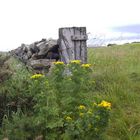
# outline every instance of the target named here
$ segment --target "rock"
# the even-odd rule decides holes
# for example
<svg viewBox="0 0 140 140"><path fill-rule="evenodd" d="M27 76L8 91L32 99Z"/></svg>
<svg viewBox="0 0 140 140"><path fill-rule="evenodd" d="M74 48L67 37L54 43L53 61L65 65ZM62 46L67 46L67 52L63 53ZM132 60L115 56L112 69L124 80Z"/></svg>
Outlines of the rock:
<svg viewBox="0 0 140 140"><path fill-rule="evenodd" d="M32 53L36 53L40 51L39 50L37 46L33 43L34 44L29 45L29 49Z"/></svg>
<svg viewBox="0 0 140 140"><path fill-rule="evenodd" d="M32 56L32 54L30 50L28 50L27 55L27 56L29 60Z"/></svg>
<svg viewBox="0 0 140 140"><path fill-rule="evenodd" d="M53 61L54 63L55 61L53 58L52 60L48 59L39 59L37 60L32 60L28 61L28 63L31 67L35 68L42 67L49 67Z"/></svg>
<svg viewBox="0 0 140 140"><path fill-rule="evenodd" d="M47 44L46 44L49 49L54 46L57 45L57 40L52 39L48 41Z"/></svg>
<svg viewBox="0 0 140 140"><path fill-rule="evenodd" d="M38 56L39 55L40 57L44 57L43 56L47 54L45 53L47 53L49 48L46 46L46 42L43 43L39 45L41 46L38 46L39 50Z"/></svg>
<svg viewBox="0 0 140 140"><path fill-rule="evenodd" d="M21 56L19 55L22 54L23 50L22 52L22 47L18 47L14 52L17 56Z"/></svg>
<svg viewBox="0 0 140 140"><path fill-rule="evenodd" d="M37 41L29 45L25 44L21 44L21 46L14 50L10 51L11 54L15 56L24 63L25 63L28 68L30 68L30 67L34 69L41 69L50 67L51 63L54 62L54 61L59 59L59 55L58 48L59 47L57 43L57 40L51 39L50 40L42 39L41 41Z"/></svg>
<svg viewBox="0 0 140 140"><path fill-rule="evenodd" d="M22 51L23 50L26 54L28 51L28 49L26 45L25 44L21 44Z"/></svg>

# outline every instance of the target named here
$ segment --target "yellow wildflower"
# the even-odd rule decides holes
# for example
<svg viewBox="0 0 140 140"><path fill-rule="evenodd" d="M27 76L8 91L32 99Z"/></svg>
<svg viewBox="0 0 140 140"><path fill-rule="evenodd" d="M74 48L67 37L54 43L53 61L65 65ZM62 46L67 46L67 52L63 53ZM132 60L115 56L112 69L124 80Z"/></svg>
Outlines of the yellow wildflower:
<svg viewBox="0 0 140 140"><path fill-rule="evenodd" d="M91 64L82 64L81 66L85 68L90 68L91 66Z"/></svg>
<svg viewBox="0 0 140 140"><path fill-rule="evenodd" d="M45 76L42 74L36 74L32 76L31 75L31 79L37 79Z"/></svg>
<svg viewBox="0 0 140 140"><path fill-rule="evenodd" d="M84 116L84 113L80 113L79 116L82 117Z"/></svg>
<svg viewBox="0 0 140 140"><path fill-rule="evenodd" d="M71 121L73 119L69 116L67 116L66 119L67 121Z"/></svg>
<svg viewBox="0 0 140 140"><path fill-rule="evenodd" d="M108 102L103 100L100 104L97 105L108 109L112 108L111 107L111 103Z"/></svg>
<svg viewBox="0 0 140 140"><path fill-rule="evenodd" d="M82 110L85 109L87 108L83 105L81 105L77 108Z"/></svg>
<svg viewBox="0 0 140 140"><path fill-rule="evenodd" d="M81 63L81 60L71 60L70 63L79 64Z"/></svg>
<svg viewBox="0 0 140 140"><path fill-rule="evenodd" d="M56 65L64 65L64 62L60 61L58 61L53 63Z"/></svg>

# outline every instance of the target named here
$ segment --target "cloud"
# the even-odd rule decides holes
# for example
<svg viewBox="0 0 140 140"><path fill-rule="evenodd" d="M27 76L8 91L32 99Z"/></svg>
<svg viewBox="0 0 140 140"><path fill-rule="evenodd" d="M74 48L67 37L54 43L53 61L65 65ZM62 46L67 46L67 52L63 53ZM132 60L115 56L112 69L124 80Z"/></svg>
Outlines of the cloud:
<svg viewBox="0 0 140 140"><path fill-rule="evenodd" d="M11 0L0 0L0 21L1 19L0 28L0 40L1 38L0 46L0 50L10 50L18 47L22 43L29 44L35 41L39 40L43 38L58 38L58 30L60 27L83 26L87 26L87 32L91 32L95 35L93 36L107 38L107 36L111 37L120 36L121 33L117 32L117 34L111 31L113 33L109 33L108 28L121 26L127 24L131 24L140 23L139 12L140 14L139 0L105 0L106 1L100 0ZM121 30L116 28L113 30Z"/></svg>

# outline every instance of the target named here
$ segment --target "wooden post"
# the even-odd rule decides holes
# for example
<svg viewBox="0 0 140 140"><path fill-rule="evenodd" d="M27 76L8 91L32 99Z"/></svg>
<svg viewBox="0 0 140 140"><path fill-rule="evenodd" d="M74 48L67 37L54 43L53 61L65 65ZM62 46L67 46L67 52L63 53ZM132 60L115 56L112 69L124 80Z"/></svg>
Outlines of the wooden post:
<svg viewBox="0 0 140 140"><path fill-rule="evenodd" d="M86 27L72 27L70 28L60 28L59 31L59 41L58 39L59 47L61 49L59 49L61 61L62 61L67 64L68 64L70 60L81 60L82 63L87 63L87 46L86 42L87 38L86 31Z"/></svg>

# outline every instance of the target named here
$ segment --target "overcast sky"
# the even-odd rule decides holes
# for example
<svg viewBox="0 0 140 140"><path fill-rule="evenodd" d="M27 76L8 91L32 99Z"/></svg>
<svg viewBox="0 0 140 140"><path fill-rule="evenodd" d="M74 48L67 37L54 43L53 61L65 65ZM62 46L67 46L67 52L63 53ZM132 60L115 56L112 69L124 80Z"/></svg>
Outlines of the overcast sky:
<svg viewBox="0 0 140 140"><path fill-rule="evenodd" d="M137 34L138 29L140 34L140 1L138 0L0 0L0 51L5 51L10 50L16 48L21 45L21 43L29 44L35 41L41 40L43 38L58 38L58 28L62 27L81 26L87 26L87 31L94 35L100 34L106 36L110 35L113 36L120 33L132 33L133 28L135 28L133 34ZM131 32L128 31L131 27ZM136 28L132 27L136 25Z"/></svg>

